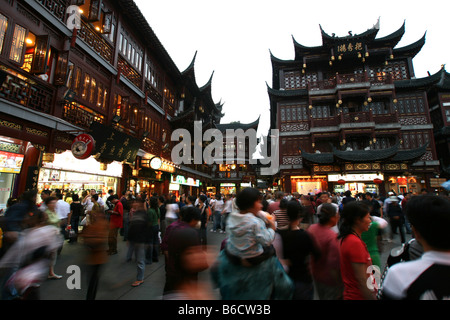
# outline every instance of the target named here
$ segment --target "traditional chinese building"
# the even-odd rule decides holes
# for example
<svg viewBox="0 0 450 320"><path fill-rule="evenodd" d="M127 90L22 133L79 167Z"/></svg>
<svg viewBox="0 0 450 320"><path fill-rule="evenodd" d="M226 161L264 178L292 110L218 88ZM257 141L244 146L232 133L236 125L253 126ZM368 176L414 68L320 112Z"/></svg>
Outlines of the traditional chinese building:
<svg viewBox="0 0 450 320"><path fill-rule="evenodd" d="M255 187L257 180L257 161L252 159L256 150L259 140L256 134L258 129L260 117L254 121L250 123L233 122L222 124L215 124L215 128L221 132L223 139L223 144L222 153L219 154L212 167L213 187L209 189L212 193L230 194L234 194L246 187ZM233 138L227 139L227 131Z"/></svg>
<svg viewBox="0 0 450 320"><path fill-rule="evenodd" d="M211 175L195 168L175 166L171 159L173 120L191 107L202 108L207 113L216 106L206 88L199 88L193 79L178 69L133 0L23 0L7 0L0 9L0 164L1 178L0 205L4 206L8 197L19 195L28 188L40 188L77 190L94 188L103 192L111 188L120 193L123 189L143 190L165 194L169 193L170 185L179 176L184 176L187 180L202 180L205 187ZM73 141L81 134L89 134L93 140L79 137L75 154L72 149Z"/></svg>
<svg viewBox="0 0 450 320"><path fill-rule="evenodd" d="M444 106L441 94L430 96L429 84L437 75L424 79L416 79L412 61L425 43L425 35L412 44L402 47L396 47L405 32L405 24L385 37L377 37L379 23L361 34L351 34L342 37L327 34L321 27L322 45L314 47L305 46L293 40L295 56L293 60L281 60L271 54L273 74L272 87L268 87L271 109L271 128L280 129L280 172L276 179L287 192L314 193L324 190L332 191L375 192L384 194L391 189L399 193L410 191L419 193L422 188L431 189L430 180L440 173L439 163L434 140L433 126L430 116L430 98L438 96L439 105Z"/></svg>

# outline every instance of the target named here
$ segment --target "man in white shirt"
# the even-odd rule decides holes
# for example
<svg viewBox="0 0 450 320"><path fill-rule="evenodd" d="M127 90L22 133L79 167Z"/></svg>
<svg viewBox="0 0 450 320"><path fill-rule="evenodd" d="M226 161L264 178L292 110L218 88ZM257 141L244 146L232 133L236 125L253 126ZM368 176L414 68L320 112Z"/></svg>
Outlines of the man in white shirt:
<svg viewBox="0 0 450 320"><path fill-rule="evenodd" d="M68 216L70 212L70 204L64 201L63 198L63 194L61 193L57 193L56 196L58 199L55 210L60 220L61 233L64 235L66 231L65 230L67 226L68 222Z"/></svg>
<svg viewBox="0 0 450 320"><path fill-rule="evenodd" d="M381 298L385 299L402 300L450 300L450 235L447 228L450 224L450 199L443 197L432 195L424 195L422 196L415 196L410 199L406 208L406 213L412 226L412 230L417 241L422 245L424 252L421 258L412 261L397 263L390 268L382 285L381 294Z"/></svg>

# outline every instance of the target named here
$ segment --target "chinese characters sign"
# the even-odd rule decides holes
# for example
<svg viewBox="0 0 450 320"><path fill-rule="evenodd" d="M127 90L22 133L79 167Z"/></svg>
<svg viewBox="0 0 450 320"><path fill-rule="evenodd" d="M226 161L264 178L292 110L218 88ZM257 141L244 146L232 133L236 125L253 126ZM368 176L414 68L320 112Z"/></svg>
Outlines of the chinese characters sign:
<svg viewBox="0 0 450 320"><path fill-rule="evenodd" d="M354 54L363 53L364 45L361 41L358 41L354 40L356 41L351 41L339 44L335 47L335 51L338 55L345 54Z"/></svg>
<svg viewBox="0 0 450 320"><path fill-rule="evenodd" d="M134 162L142 141L124 133L107 126L101 124L94 121L91 125L91 134L95 140L95 149L94 154L99 153L101 158L106 160L123 161L130 163Z"/></svg>

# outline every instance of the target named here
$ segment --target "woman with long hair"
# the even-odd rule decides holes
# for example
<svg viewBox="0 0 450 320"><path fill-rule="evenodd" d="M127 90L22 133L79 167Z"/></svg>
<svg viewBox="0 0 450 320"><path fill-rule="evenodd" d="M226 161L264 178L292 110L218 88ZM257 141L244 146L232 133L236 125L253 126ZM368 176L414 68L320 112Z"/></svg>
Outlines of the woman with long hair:
<svg viewBox="0 0 450 320"><path fill-rule="evenodd" d="M339 228L340 250L340 258L341 274L344 285L344 300L370 300L375 299L375 292L369 289L368 281L370 276L367 272L372 265L372 261L366 245L361 238L362 233L368 231L371 224L370 211L369 207L363 201L353 201L346 204L343 209L341 216L341 223Z"/></svg>

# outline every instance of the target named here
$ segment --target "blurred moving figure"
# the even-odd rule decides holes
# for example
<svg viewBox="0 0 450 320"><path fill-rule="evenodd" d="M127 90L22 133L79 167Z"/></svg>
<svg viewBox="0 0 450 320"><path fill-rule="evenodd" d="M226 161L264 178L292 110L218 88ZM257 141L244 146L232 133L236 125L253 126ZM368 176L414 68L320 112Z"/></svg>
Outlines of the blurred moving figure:
<svg viewBox="0 0 450 320"><path fill-rule="evenodd" d="M166 261L166 281L163 295L163 299L168 300L189 299L196 299L203 298L202 291L198 283L198 273L207 269L209 265L208 264L206 255L201 246L197 229L200 227L201 215L200 210L192 206L183 206L180 211L181 220L170 225L165 235Z"/></svg>
<svg viewBox="0 0 450 320"><path fill-rule="evenodd" d="M260 192L253 188L246 188L239 192L236 198L236 204L240 211L231 213L227 225L227 233L229 237L212 271L212 280L220 289L222 300L246 300L291 299L293 292L293 283L284 270L275 254L275 250L272 245L275 235L275 226L274 222L259 215L262 208Z"/></svg>
<svg viewBox="0 0 450 320"><path fill-rule="evenodd" d="M23 232L19 239L15 242L4 256L0 262L0 269L2 273L10 270L14 271L7 281L6 285L10 292L17 292L15 299L30 300L36 300L40 299L39 290L40 285L47 277L49 270L50 261L62 244L62 240L59 228L48 224L47 219L47 215L43 212L37 209L27 214L23 221L27 228Z"/></svg>
<svg viewBox="0 0 450 320"><path fill-rule="evenodd" d="M90 223L84 227L80 235L83 240L86 251L86 263L88 267L88 290L86 300L95 300L98 285L100 277L101 266L107 262L108 235L109 233L108 222L105 214L102 209L90 211Z"/></svg>
<svg viewBox="0 0 450 320"><path fill-rule="evenodd" d="M340 270L340 246L336 233L333 229L337 224L339 219L339 215L334 206L329 203L323 204L318 218L319 222L310 226L308 232L313 238L322 254L319 258L313 258L311 262L311 267L315 289L320 300L343 300L343 285Z"/></svg>

